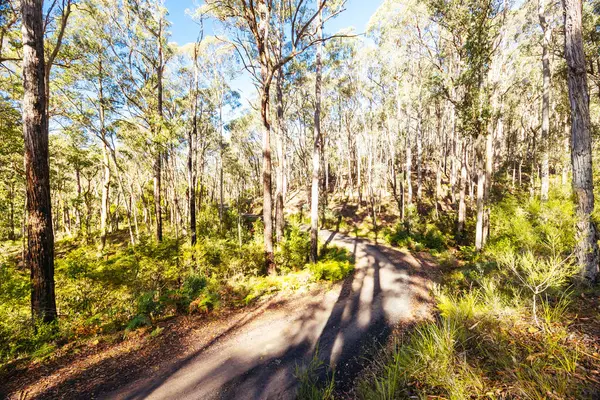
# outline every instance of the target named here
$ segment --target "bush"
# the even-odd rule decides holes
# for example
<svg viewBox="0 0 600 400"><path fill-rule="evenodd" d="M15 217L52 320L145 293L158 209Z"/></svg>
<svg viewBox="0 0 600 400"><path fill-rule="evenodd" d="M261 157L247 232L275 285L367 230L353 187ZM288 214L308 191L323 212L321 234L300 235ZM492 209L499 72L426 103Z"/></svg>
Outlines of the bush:
<svg viewBox="0 0 600 400"><path fill-rule="evenodd" d="M311 273L315 281L322 280L333 282L341 280L345 278L355 269L350 255L346 250L334 247L329 247L321 256L321 260L314 264L307 264L307 268Z"/></svg>
<svg viewBox="0 0 600 400"><path fill-rule="evenodd" d="M421 251L426 248L431 251L440 252L447 249L450 241L450 234L443 233L439 227L432 223L416 223L414 219L409 230L406 224L398 224L392 229L386 231L384 236L386 241L393 246L403 247L410 250Z"/></svg>
<svg viewBox="0 0 600 400"><path fill-rule="evenodd" d="M549 241L553 242L554 249L557 253L566 255L570 254L575 244L575 217L573 201L556 192L547 202L541 203L539 199L522 198L515 196L508 196L492 207L491 214L490 240L487 251L491 258L496 258L508 250L515 252L529 251L543 255L549 255L549 249L547 245Z"/></svg>
<svg viewBox="0 0 600 400"><path fill-rule="evenodd" d="M203 276L195 274L190 274L184 281L182 289L183 294L190 299L195 299L207 285L207 279Z"/></svg>
<svg viewBox="0 0 600 400"><path fill-rule="evenodd" d="M297 270L301 269L307 261L310 250L310 239L308 233L301 230L299 224L291 224L290 228L287 232L285 238L279 247L276 253L276 262L284 271Z"/></svg>
<svg viewBox="0 0 600 400"><path fill-rule="evenodd" d="M511 252L507 252L502 255L499 261L500 266L508 269L518 280L523 287L530 293L532 301L532 309L533 315L536 325L540 326L537 313L537 307L538 297L550 289L557 289L563 287L570 278L576 274L577 270L576 266L572 263L570 257L563 259L556 253L552 256L548 257L537 257L530 251L518 255Z"/></svg>
<svg viewBox="0 0 600 400"><path fill-rule="evenodd" d="M208 313L213 310L219 306L219 294L211 291L206 291L208 292L203 293L197 298L190 303L189 308L190 313L198 312L204 314Z"/></svg>
<svg viewBox="0 0 600 400"><path fill-rule="evenodd" d="M308 268L312 274L315 280L324 280L332 282L338 281L344 279L349 273L353 268L349 262L341 262L334 260L323 260L325 261L320 261L315 264L308 264Z"/></svg>

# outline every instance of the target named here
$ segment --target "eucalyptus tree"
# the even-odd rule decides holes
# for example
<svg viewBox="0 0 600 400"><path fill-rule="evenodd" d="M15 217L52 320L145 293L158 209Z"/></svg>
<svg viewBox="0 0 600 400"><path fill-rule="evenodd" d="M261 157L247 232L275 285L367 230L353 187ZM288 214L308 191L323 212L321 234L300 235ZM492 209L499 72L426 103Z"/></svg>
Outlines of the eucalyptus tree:
<svg viewBox="0 0 600 400"><path fill-rule="evenodd" d="M324 0L314 5L312 1L300 0L289 1L269 0L260 0L256 2L249 0L207 0L205 4L196 11L198 15L211 15L224 23L229 29L231 34L229 40L234 46L247 71L251 74L257 84L260 98L260 111L264 129L263 136L263 202L264 246L267 271L271 274L276 272L274 257L273 232L272 166L271 155L271 101L270 90L277 73L286 64L318 43L330 39L331 37L318 37L316 19L323 10L329 7L332 11L327 18L332 18L341 12L344 1L339 4ZM276 29L282 19L289 33L288 37L278 37L277 33L283 31ZM284 52L280 53L278 47L274 45L277 40L285 41Z"/></svg>
<svg viewBox="0 0 600 400"><path fill-rule="evenodd" d="M585 56L582 31L582 0L563 0L565 35L565 56L568 67L567 74L571 112L571 152L573 179L573 188L577 201L577 244L576 253L582 277L587 282L595 282L598 276L600 257L597 240L598 236L596 226L592 217L595 202L594 195L594 185L592 171L592 144L590 120L589 99Z"/></svg>
<svg viewBox="0 0 600 400"><path fill-rule="evenodd" d="M550 64L550 46L552 30L548 23L545 4L545 0L538 0L538 9L539 21L542 32L542 73L543 77L542 92L541 129L542 165L541 166L541 197L543 201L548 200L549 182L549 141L550 119L550 89L551 85L550 80L551 69Z"/></svg>
<svg viewBox="0 0 600 400"><path fill-rule="evenodd" d="M197 207L196 202L196 198L198 175L198 144L199 134L202 117L203 104L200 98L200 48L203 35L203 30L201 34L196 42L181 49L182 52L186 53L191 62L191 71L188 70L188 109L190 114L189 125L187 128L187 138L188 152L186 164L188 183L187 191L190 244L195 245L197 240L196 215Z"/></svg>
<svg viewBox="0 0 600 400"><path fill-rule="evenodd" d="M67 48L73 59L69 67L55 77L56 104L57 113L75 127L85 131L99 140L102 150L102 174L100 212L100 249L105 248L110 206L110 189L113 178L110 165L114 150L111 144L115 140L111 137L116 131L110 127L117 116L117 112L123 100L114 81L116 74L117 59L110 49L111 37L112 33L105 22L109 19L110 8L107 2L102 3L87 1L79 4L72 17L72 22L66 32ZM79 171L76 169L77 180Z"/></svg>
<svg viewBox="0 0 600 400"><path fill-rule="evenodd" d="M323 150L323 141L321 131L321 105L322 83L322 54L323 42L317 44L315 67L315 99L313 151L312 160L311 210L310 250L310 261L316 264L318 256L319 207L319 191L321 160L321 154ZM322 40L323 36L322 7L319 3L320 10L317 20L317 38Z"/></svg>
<svg viewBox="0 0 600 400"><path fill-rule="evenodd" d="M48 70L45 64L42 0L21 0L21 7L23 44L23 59L22 63L24 95L22 108L25 149L25 167L28 217L27 222L28 245L26 255L26 262L31 270L32 291L31 302L33 315L47 323L55 321L57 317L54 275L54 241L51 206L48 148L48 120L47 105L48 95L46 74Z"/></svg>
<svg viewBox="0 0 600 400"><path fill-rule="evenodd" d="M153 158L153 188L155 223L155 239L161 242L163 234L162 165L166 156L166 144L170 132L162 128L165 124L163 102L164 98L163 79L166 64L173 55L173 49L168 46L168 22L166 18L166 9L161 0L135 0L124 2L118 1L108 4L110 8L109 18L111 30L110 48L118 65L115 80L126 102L123 120L132 125L145 134L145 147Z"/></svg>

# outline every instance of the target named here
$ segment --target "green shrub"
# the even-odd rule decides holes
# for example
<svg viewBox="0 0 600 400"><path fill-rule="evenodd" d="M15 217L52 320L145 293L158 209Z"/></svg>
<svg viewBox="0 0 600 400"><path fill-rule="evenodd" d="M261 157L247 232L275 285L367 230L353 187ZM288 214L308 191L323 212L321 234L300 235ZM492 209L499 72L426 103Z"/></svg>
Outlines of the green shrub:
<svg viewBox="0 0 600 400"><path fill-rule="evenodd" d="M182 289L183 294L187 296L188 298L193 299L197 298L201 291L206 287L208 282L206 278L202 276L196 274L192 274L185 278Z"/></svg>
<svg viewBox="0 0 600 400"><path fill-rule="evenodd" d="M507 196L500 202L492 207L491 216L490 239L487 252L493 259L509 249L518 252L528 250L538 254L549 255L547 244L551 239L557 252L565 255L570 254L575 244L575 217L573 201L557 192L553 192L551 197L548 201L543 203L538 199L522 198L515 196Z"/></svg>
<svg viewBox="0 0 600 400"><path fill-rule="evenodd" d="M127 326L127 330L135 330L141 327L147 326L151 326L151 321L149 317L146 315L137 315L131 319Z"/></svg>
<svg viewBox="0 0 600 400"><path fill-rule="evenodd" d="M137 309L138 315L143 315L147 316L151 318L159 315L163 311L164 305L161 301L156 291L150 291L141 294L137 300Z"/></svg>
<svg viewBox="0 0 600 400"><path fill-rule="evenodd" d="M385 240L390 244L394 246L406 248L410 250L420 251L426 249L431 251L440 252L447 249L450 239L450 235L442 232L438 226L432 223L421 223L414 219L409 230L405 224L397 224L393 229L385 231L384 236Z"/></svg>
<svg viewBox="0 0 600 400"><path fill-rule="evenodd" d="M189 310L191 313L196 312L203 313L208 313L218 307L220 303L220 297L218 293L211 291L206 291L197 298L190 303Z"/></svg>
<svg viewBox="0 0 600 400"><path fill-rule="evenodd" d="M308 255L310 251L310 239L308 233L301 230L300 225L296 224L290 224L289 228L283 241L280 245L276 253L276 263L284 270L299 270L304 266L308 259Z"/></svg>
<svg viewBox="0 0 600 400"><path fill-rule="evenodd" d="M307 264L307 268L311 273L315 281L322 280L333 282L341 280L347 277L354 269L354 265L351 257L347 251L343 249L334 247L328 247L321 255L321 260L314 264Z"/></svg>
<svg viewBox="0 0 600 400"><path fill-rule="evenodd" d="M323 260L325 261L320 261L314 264L308 264L308 268L313 275L315 280L324 280L332 282L338 281L344 279L349 273L353 268L349 262L341 262L334 260Z"/></svg>

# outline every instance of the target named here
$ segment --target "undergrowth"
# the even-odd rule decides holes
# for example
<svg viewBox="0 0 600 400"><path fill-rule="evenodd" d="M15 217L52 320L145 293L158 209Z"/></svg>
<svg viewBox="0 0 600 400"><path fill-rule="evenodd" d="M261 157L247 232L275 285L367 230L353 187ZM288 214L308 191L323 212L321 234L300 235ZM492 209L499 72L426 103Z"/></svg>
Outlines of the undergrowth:
<svg viewBox="0 0 600 400"><path fill-rule="evenodd" d="M55 268L56 290L59 324L50 326L31 321L29 305L29 276L17 263L15 256L0 258L0 366L21 359L43 359L51 355L57 347L65 343L97 335L118 333L154 325L159 320L179 314L208 314L224 307L231 308L247 306L268 295L281 291L301 289L319 281L336 281L344 278L353 270L352 260L344 250L333 248L325 251L317 264L307 264L309 241L308 234L300 229L299 224L292 219L287 229L285 238L278 248L276 257L280 268L278 275L268 276L265 272L261 222L245 226L242 232L236 232L236 224L228 222L236 217L226 214L223 229L216 229L213 224L204 223L212 217L201 214L199 218L199 238L195 246L167 236L160 244L143 237L135 246L110 247L104 252L98 251L98 246L73 239L58 241ZM215 213L211 209L204 212Z"/></svg>
<svg viewBox="0 0 600 400"><path fill-rule="evenodd" d="M571 398L592 398L600 393L600 386L593 374L600 368L596 345L574 328L572 324L581 290L577 288L571 252L574 246L574 212L572 202L559 193L553 193L551 199L543 204L539 200L508 196L492 208L492 224L489 245L482 254L468 247L438 253L443 271L442 283L434 289L438 312L433 320L422 323L409 333L398 339L392 350L376 363L373 373L364 377L358 385L360 397L366 399L433 398L465 399L477 397L486 398L558 399ZM398 230L390 236L392 243L401 245L415 238ZM420 230L421 242L428 243L426 227Z"/></svg>

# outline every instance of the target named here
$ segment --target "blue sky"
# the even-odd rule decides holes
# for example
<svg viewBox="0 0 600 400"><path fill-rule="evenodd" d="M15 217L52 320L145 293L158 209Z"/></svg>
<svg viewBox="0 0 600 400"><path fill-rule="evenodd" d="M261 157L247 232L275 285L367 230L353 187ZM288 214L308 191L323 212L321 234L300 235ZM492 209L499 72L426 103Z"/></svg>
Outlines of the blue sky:
<svg viewBox="0 0 600 400"><path fill-rule="evenodd" d="M170 40L181 45L195 41L199 32L199 26L187 15L186 10L193 10L202 2L199 0L165 0L165 5L169 11L168 19L171 21L171 36ZM370 18L381 4L384 0L347 0L345 10L336 18L328 21L325 27L326 32L330 33L334 33L346 28L354 27L356 33L363 33L365 30ZM242 73L229 85L240 93L243 105L246 106L256 96L256 90L253 85L250 76L246 73ZM213 34L212 29L212 23L209 22L205 24L206 35Z"/></svg>
<svg viewBox="0 0 600 400"><path fill-rule="evenodd" d="M169 12L168 18L172 24L171 29L171 40L179 44L183 44L194 41L197 37L199 28L186 13L186 9L194 10L200 2L192 0L165 0L165 4ZM325 29L329 32L336 32L344 28L351 27L355 27L358 33L364 32L367 24L371 16L383 1L381 0L347 0L345 11L335 19L329 21Z"/></svg>

